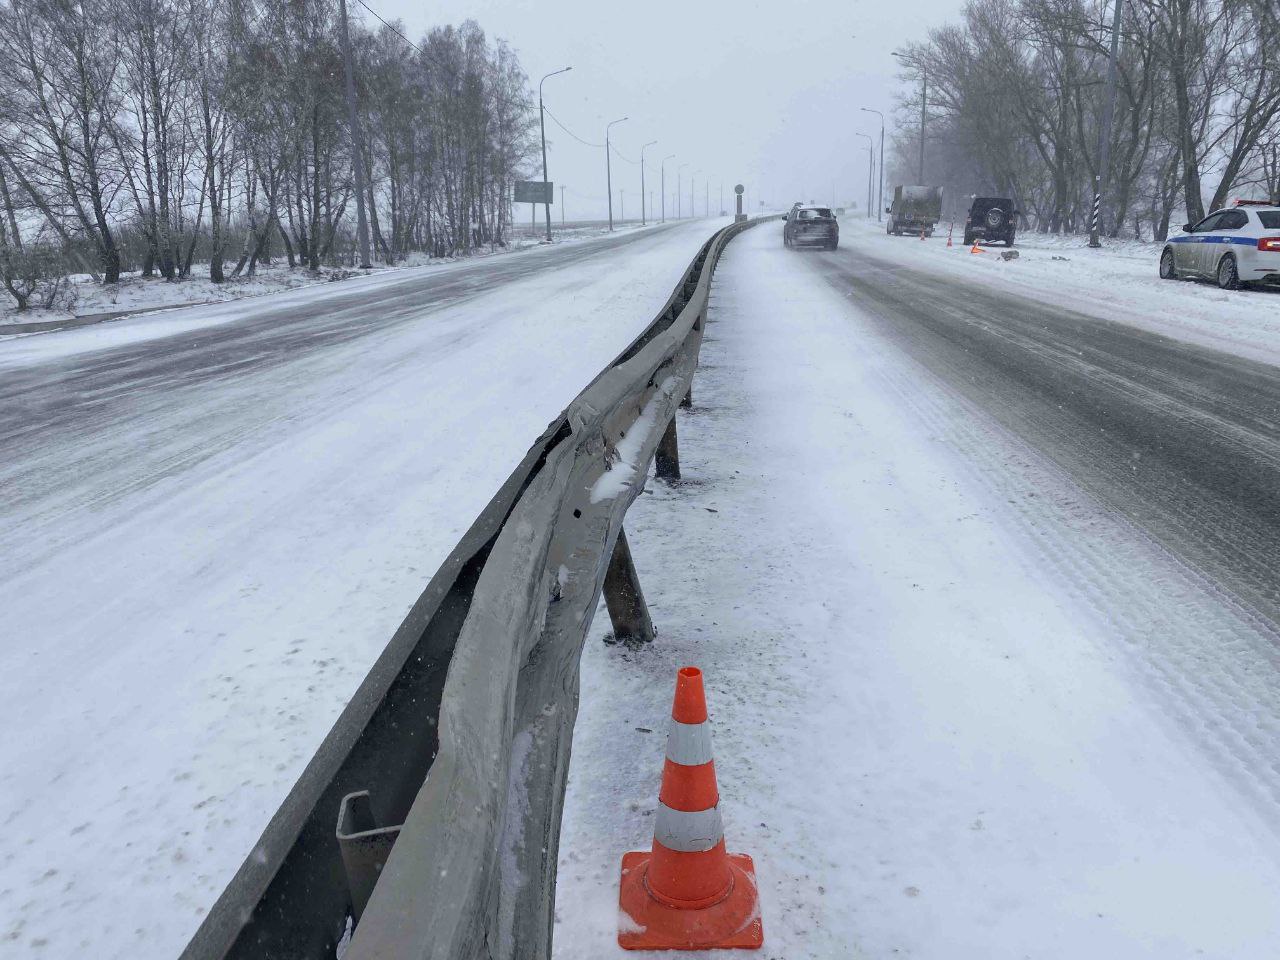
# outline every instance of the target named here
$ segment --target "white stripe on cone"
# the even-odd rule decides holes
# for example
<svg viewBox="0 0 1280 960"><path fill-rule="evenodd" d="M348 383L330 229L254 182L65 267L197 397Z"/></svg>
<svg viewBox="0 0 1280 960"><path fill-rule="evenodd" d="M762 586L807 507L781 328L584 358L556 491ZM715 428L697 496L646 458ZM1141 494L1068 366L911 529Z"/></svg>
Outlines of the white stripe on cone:
<svg viewBox="0 0 1280 960"><path fill-rule="evenodd" d="M666 749L666 757L673 762L685 766L697 766L713 761L709 723L687 724L671 719Z"/></svg>
<svg viewBox="0 0 1280 960"><path fill-rule="evenodd" d="M655 825L655 840L670 850L689 853L710 850L723 838L723 828L718 805L706 810L692 812L675 810L659 802Z"/></svg>

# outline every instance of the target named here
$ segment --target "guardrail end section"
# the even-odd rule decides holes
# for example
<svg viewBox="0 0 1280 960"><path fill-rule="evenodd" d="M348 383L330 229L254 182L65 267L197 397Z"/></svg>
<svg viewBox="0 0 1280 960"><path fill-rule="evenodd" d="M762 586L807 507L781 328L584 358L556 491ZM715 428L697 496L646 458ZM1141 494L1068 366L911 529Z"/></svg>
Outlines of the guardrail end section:
<svg viewBox="0 0 1280 960"><path fill-rule="evenodd" d="M603 590L616 641L626 643L648 643L655 639L656 631L642 593L624 529L620 528L611 558L606 571Z"/></svg>
<svg viewBox="0 0 1280 960"><path fill-rule="evenodd" d="M345 795L340 804L336 835L351 897L353 919L358 922L372 894L374 887L402 826L378 827L375 819L370 791L364 790Z"/></svg>

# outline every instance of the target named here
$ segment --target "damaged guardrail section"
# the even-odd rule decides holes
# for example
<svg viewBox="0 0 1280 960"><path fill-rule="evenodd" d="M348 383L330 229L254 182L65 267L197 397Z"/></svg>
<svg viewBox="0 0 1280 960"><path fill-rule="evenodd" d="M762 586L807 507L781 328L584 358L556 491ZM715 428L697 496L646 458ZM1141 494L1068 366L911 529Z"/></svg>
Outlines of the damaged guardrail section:
<svg viewBox="0 0 1280 960"><path fill-rule="evenodd" d="M644 640L653 636L622 528L624 514L643 487L649 463L657 454L659 475L679 476L674 414L689 394L701 344L712 274L724 245L755 221L725 227L703 246L657 319L552 423L438 572L185 952L183 957L332 957L339 940L347 938L345 960L400 958L545 958L550 956L559 831L578 696L580 654L603 590L616 633Z"/></svg>

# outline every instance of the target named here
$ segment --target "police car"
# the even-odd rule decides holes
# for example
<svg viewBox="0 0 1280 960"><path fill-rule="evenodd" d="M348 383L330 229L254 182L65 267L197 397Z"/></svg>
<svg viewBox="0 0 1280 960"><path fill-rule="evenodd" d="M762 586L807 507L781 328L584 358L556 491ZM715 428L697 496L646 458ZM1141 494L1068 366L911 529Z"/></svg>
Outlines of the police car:
<svg viewBox="0 0 1280 960"><path fill-rule="evenodd" d="M1197 278L1216 281L1223 289L1234 290L1251 283L1280 283L1280 206L1269 202L1237 200L1234 207L1215 211L1198 223L1183 225L1183 235L1170 238L1160 256L1159 275L1165 279Z"/></svg>

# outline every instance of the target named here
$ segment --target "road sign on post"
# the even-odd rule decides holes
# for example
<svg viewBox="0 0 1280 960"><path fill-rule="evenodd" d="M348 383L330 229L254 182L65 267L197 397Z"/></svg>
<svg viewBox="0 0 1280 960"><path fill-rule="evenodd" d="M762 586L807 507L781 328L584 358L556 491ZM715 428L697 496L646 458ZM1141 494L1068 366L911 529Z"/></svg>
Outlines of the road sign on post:
<svg viewBox="0 0 1280 960"><path fill-rule="evenodd" d="M743 221L747 219L746 215L743 211L743 203L744 185L738 184L733 188L736 195L736 207L735 222Z"/></svg>
<svg viewBox="0 0 1280 960"><path fill-rule="evenodd" d="M553 204L554 183L542 181L515 181L515 202L523 202L537 204Z"/></svg>

